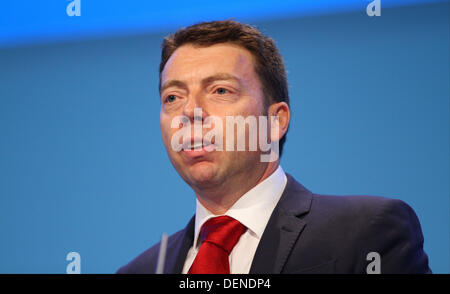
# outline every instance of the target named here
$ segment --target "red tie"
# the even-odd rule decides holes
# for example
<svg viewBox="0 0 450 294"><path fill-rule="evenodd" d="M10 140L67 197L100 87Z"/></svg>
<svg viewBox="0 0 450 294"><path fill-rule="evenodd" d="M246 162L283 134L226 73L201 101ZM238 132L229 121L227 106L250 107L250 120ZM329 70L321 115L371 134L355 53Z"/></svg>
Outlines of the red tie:
<svg viewBox="0 0 450 294"><path fill-rule="evenodd" d="M190 269L189 269L188 274L230 274L229 259L229 255L241 236L246 230L247 228L238 221L228 216L221 216L210 219L201 227L200 238L203 242Z"/></svg>

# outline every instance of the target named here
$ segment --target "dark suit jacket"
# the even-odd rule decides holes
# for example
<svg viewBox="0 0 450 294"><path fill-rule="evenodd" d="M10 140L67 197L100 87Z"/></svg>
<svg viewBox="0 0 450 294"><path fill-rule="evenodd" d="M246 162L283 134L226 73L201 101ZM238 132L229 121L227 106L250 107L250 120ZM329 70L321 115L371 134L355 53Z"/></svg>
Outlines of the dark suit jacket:
<svg viewBox="0 0 450 294"><path fill-rule="evenodd" d="M309 191L288 174L287 185L269 220L253 259L249 273L358 273L365 274L367 267L372 260L367 260L367 253L376 251L380 256L381 273L431 273L428 264L428 258L423 249L423 237L419 221L411 207L399 200L370 196L329 196L314 194ZM185 228L170 236L168 240L164 273L181 273L188 250L192 246L194 237L194 216ZM126 265L120 268L116 273L155 273L160 244L156 244Z"/></svg>

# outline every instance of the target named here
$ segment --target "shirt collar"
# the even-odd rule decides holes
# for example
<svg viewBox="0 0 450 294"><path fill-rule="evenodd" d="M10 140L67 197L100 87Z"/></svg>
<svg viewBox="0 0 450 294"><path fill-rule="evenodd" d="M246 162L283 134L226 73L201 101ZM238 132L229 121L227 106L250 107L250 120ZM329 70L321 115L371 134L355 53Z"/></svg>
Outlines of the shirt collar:
<svg viewBox="0 0 450 294"><path fill-rule="evenodd" d="M248 228L251 234L254 234L259 240L262 235L273 210L278 202L283 192L287 182L286 176L281 166L278 166L277 170L263 181L254 187L242 196L234 204L224 215L229 216L237 220ZM215 215L206 208L197 200L196 208L194 246L200 246L197 243L199 233L202 226L210 218L219 216L220 215Z"/></svg>

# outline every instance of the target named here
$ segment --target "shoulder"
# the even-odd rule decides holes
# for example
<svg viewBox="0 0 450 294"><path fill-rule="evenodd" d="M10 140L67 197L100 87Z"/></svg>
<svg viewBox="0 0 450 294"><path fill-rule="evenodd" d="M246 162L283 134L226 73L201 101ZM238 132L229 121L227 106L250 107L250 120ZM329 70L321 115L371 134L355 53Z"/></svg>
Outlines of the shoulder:
<svg viewBox="0 0 450 294"><path fill-rule="evenodd" d="M360 238L371 231L376 227L386 225L391 226L399 223L409 222L414 213L408 204L400 200L377 196L356 195L352 196L324 195L311 193L311 204L308 213L302 218L308 223L307 230L311 230L318 234L325 234L329 237L334 237L349 241L355 238Z"/></svg>
<svg viewBox="0 0 450 294"><path fill-rule="evenodd" d="M423 249L424 240L420 224L416 214L412 208L402 200L376 196L359 195L351 196L324 195L313 193L308 190L289 176L285 196L280 207L280 218L284 215L294 215L302 220L305 225L302 235L302 241L297 244L298 252L309 252L308 257L315 257L320 256L319 260L332 259L337 260L341 271L346 273L350 272L361 273L365 271L367 253L378 252L383 262L382 273L429 273L428 258ZM299 260L305 259L303 254Z"/></svg>
<svg viewBox="0 0 450 294"><path fill-rule="evenodd" d="M299 215L307 213L307 218L311 218L326 221L337 221L346 222L365 221L391 214L399 214L405 217L415 217L415 214L411 207L402 200L378 196L360 195L329 195L313 193L300 184L291 176L287 173L288 181L284 194L280 200L280 208L289 214Z"/></svg>
<svg viewBox="0 0 450 294"><path fill-rule="evenodd" d="M420 227L419 221L413 209L405 202L401 200L377 196L368 196L364 195L352 196L340 196L312 194L311 208L308 217L311 221L312 226L315 222L319 225L324 226L337 233L345 232L354 236L359 236L376 233L384 235L383 231L385 232L389 231L398 235L403 230L407 230L423 241L423 236Z"/></svg>
<svg viewBox="0 0 450 294"><path fill-rule="evenodd" d="M323 214L327 214L335 216L343 216L343 215L365 219L370 218L382 217L387 215L400 213L403 216L410 216L415 215L413 209L408 204L401 200L384 197L376 196L359 195L349 196L344 195L340 196L330 195L312 194L311 211L318 210L319 213Z"/></svg>
<svg viewBox="0 0 450 294"><path fill-rule="evenodd" d="M334 249L338 251L340 256L346 256L345 260L352 260L350 256L360 257L355 260L353 269L357 272L365 272L366 256L373 251L381 255L382 265L381 273L428 273L432 271L428 268L428 258L423 249L424 239L420 224L415 212L408 204L401 200L375 196L334 196L313 194L310 215L308 224L313 231L326 234L326 239L332 241Z"/></svg>
<svg viewBox="0 0 450 294"><path fill-rule="evenodd" d="M160 241L140 254L128 263L117 270L116 274L151 274L155 273L159 251L160 245ZM168 251L176 245L180 240L185 230L183 229L169 236L168 241Z"/></svg>

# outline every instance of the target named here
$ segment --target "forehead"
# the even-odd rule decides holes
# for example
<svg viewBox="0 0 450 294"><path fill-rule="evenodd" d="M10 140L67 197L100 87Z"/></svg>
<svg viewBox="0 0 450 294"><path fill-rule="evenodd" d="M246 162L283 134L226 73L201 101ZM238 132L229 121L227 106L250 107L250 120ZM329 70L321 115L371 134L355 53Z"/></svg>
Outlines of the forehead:
<svg viewBox="0 0 450 294"><path fill-rule="evenodd" d="M222 43L206 47L200 47L189 44L179 47L172 55L167 62L161 76L161 84L173 79L194 82L217 73L229 73L241 79L245 82L256 82L257 78L254 69L254 58L248 50L240 46L229 43Z"/></svg>

